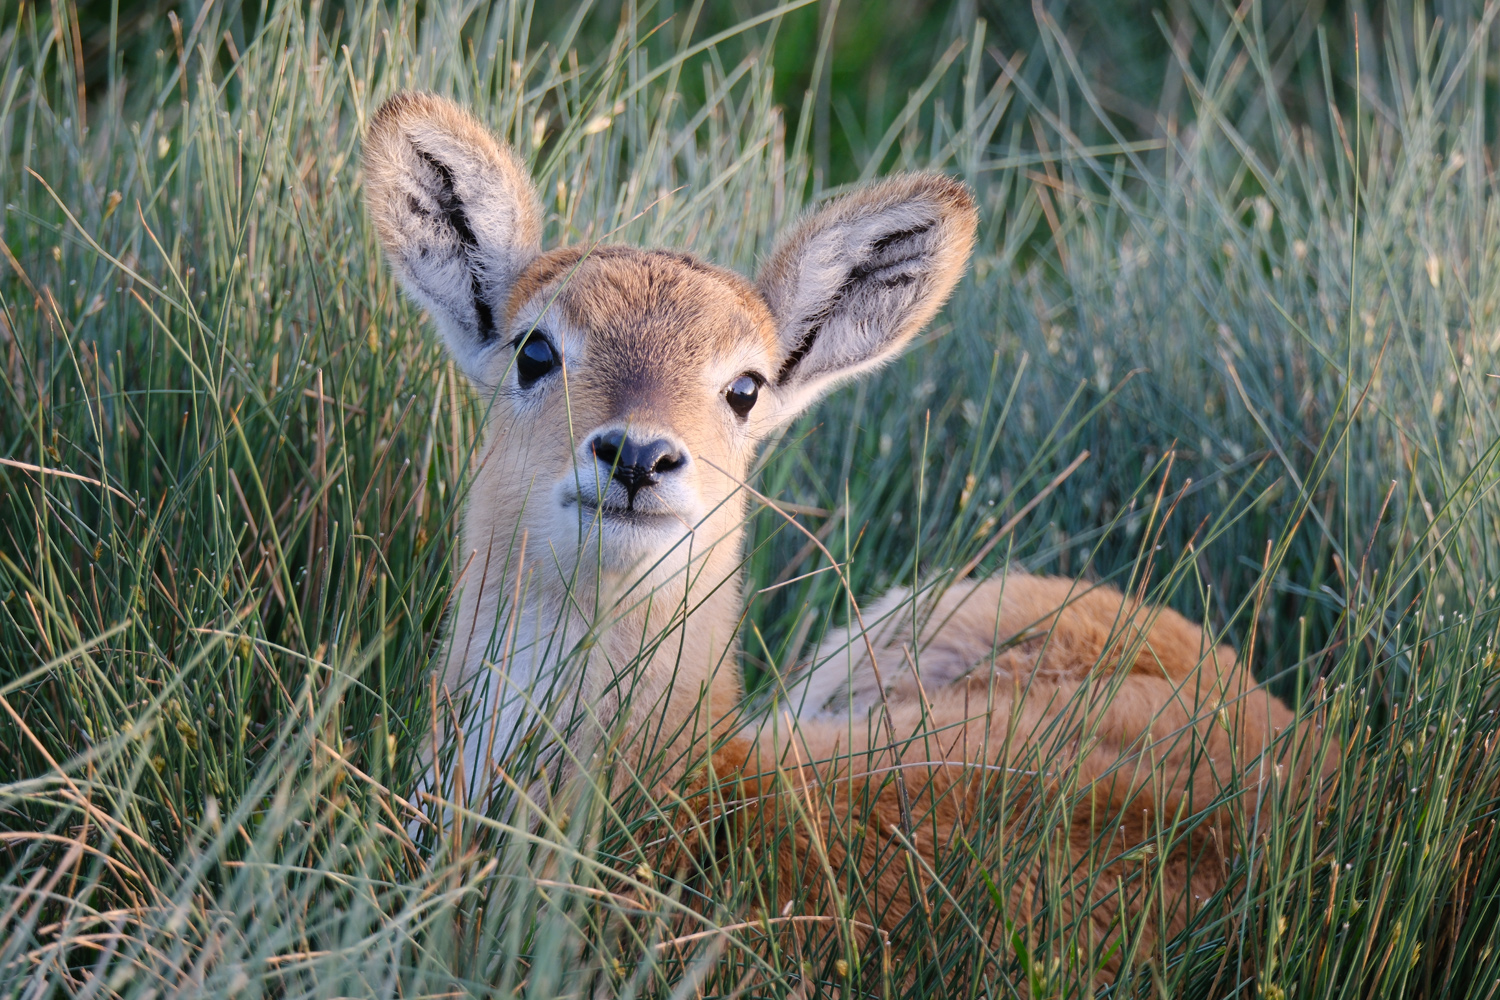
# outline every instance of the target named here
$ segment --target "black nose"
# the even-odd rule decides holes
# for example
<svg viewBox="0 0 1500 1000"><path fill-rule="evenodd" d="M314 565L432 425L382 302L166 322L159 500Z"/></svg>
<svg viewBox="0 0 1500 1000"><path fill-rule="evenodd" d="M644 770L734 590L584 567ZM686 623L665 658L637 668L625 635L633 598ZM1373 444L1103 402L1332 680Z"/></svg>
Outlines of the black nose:
<svg viewBox="0 0 1500 1000"><path fill-rule="evenodd" d="M590 443L591 449L599 462L611 469L611 475L627 489L629 503L632 507L636 493L643 487L658 484L661 476L685 465L685 457L678 446L669 440L658 438L646 441L638 441L620 430L612 430L596 435Z"/></svg>

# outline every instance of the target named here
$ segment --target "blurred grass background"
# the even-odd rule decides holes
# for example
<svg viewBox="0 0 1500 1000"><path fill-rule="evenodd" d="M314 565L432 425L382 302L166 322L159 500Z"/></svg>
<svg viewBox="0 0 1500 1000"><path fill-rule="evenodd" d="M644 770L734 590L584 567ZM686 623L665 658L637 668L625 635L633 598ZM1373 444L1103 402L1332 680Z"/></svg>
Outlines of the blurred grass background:
<svg viewBox="0 0 1500 1000"><path fill-rule="evenodd" d="M889 369L832 397L768 449L758 489L825 513L804 515L868 599L893 584L944 582L1013 524L978 564L1130 581L1234 642L1290 703L1323 706L1348 755L1329 802L1234 831L1237 868L1187 932L1136 954L1115 995L1490 996L1498 986L1495 716L1500 253L1494 7L1278 3L529 5L489 4L0 4L0 245L0 861L0 984L7 995L987 995L1088 995L1090 955L1079 917L1058 906L1015 928L992 893L1042 861L1077 789L1063 783L1037 811L950 846L898 937L890 976L850 911L795 935L764 909L774 874L729 844L718 867L653 873L648 802L589 799L540 828L514 819L515 796L441 835L412 816L416 749L443 706L425 681L452 582L450 550L481 409L386 274L360 203L359 138L366 116L397 88L429 87L471 105L531 162L546 204L549 242L616 239L688 247L745 272L799 210L866 176L927 165L965 177L981 202L984 230L971 274L922 343ZM790 665L848 611L816 549L761 512L748 565L747 676ZM799 915L825 912L824 888L808 886ZM1089 875L1049 869L1057 889ZM1147 856L1139 889L1160 891ZM840 871L847 900L865 877Z"/></svg>
<svg viewBox="0 0 1500 1000"><path fill-rule="evenodd" d="M857 175L876 143L899 114L910 91L922 83L954 38L964 37L977 19L986 22L985 44L1005 59L1039 50L1038 8L1062 27L1079 63L1080 75L1125 136L1136 139L1159 134L1182 100L1183 77L1173 64L1173 44L1202 56L1206 40L1222 34L1233 17L1232 5L1194 0L1068 0L1034 4L984 0L921 0L863 3L842 1L802 6L784 14L770 58L774 71L773 96L796 121L809 90L814 172L834 185ZM1343 0L1267 0L1256 7L1268 47L1276 52L1282 99L1293 119L1328 126L1325 103L1314 98L1328 82L1340 106L1352 97L1355 34L1362 32L1366 52L1378 52L1417 15L1436 24L1465 25L1478 9L1462 0L1439 0L1421 5ZM121 5L115 0L87 0L76 5L84 82L92 92L108 86L112 73L127 76L149 69L154 51L170 48L169 13L190 25L204 5L156 0ZM627 9L628 0L604 0L587 5L547 4L533 12L532 37L554 41L569 35L584 58L606 51ZM776 7L765 0L728 0L697 4L668 0L650 7L651 25L694 23L692 38L708 38ZM264 4L235 4L220 22L240 49L264 16ZM1054 86L1070 87L1035 60L1018 71L1046 97ZM678 31L655 34L645 45L660 58L680 42ZM720 47L721 58L735 63L755 42L736 36ZM683 82L683 95L699 102L705 97L700 80L690 73ZM332 25L344 9L338 2L318 6L322 21ZM1325 81L1318 47L1321 30L1332 74ZM831 44L825 59L817 58L825 34Z"/></svg>

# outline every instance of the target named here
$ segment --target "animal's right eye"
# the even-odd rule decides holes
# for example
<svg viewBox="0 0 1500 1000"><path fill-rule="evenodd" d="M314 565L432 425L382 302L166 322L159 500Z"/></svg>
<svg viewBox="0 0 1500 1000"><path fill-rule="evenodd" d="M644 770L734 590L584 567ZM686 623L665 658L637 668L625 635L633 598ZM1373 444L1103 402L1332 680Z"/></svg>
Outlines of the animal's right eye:
<svg viewBox="0 0 1500 1000"><path fill-rule="evenodd" d="M518 345L515 363L519 382L522 387L528 386L549 373L560 363L555 350L548 340L539 332L531 331Z"/></svg>

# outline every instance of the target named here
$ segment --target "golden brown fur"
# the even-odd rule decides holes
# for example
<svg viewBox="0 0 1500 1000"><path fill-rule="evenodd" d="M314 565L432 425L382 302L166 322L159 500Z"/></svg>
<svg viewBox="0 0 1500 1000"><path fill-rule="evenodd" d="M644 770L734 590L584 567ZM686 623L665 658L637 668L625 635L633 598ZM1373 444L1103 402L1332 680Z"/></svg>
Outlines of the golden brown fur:
<svg viewBox="0 0 1500 1000"><path fill-rule="evenodd" d="M1252 817L1275 780L1303 785L1322 736L1307 723L1274 754L1264 752L1297 718L1248 674L1228 647L1210 645L1201 629L1175 612L1125 598L1113 588L1069 580L1013 574L953 585L926 609L921 642L893 606L907 603L905 594L865 610L868 623L890 611L891 621L870 628L873 651L884 667L885 699L860 684L870 678L868 649L856 632L845 631L824 642L817 671L835 676L822 690L847 709L817 712L808 698L791 734L782 726L779 741L744 739L726 746L715 766L746 777L739 793L759 806L739 817L746 831L762 831L780 796L801 797L800 808L824 821L797 824L778 857L781 886L820 881L823 851L836 871L846 862L847 835L834 832L835 818L868 815L855 866L876 875L877 892L850 906L853 918L890 929L912 905L912 879L899 854L911 840L927 860L957 849L956 836L974 839L973 823L998 821L1014 827L1071 789L1062 822L1067 848L1060 875L1068 903L1052 913L1085 918L1097 956L1128 928L1140 948L1183 929L1193 910L1222 886L1236 825ZM1037 904L1039 871L1031 870L1009 886L1009 916L1024 926ZM1141 884L1156 844L1182 839L1151 872L1162 879L1159 888ZM991 945L1007 954L1010 934L996 924ZM1113 975L1125 951L1116 947L1100 971ZM911 824L903 819L898 770L904 782Z"/></svg>
<svg viewBox="0 0 1500 1000"><path fill-rule="evenodd" d="M1142 912L1129 857L1236 786L1165 860L1158 918L1169 934L1223 881L1226 823L1243 821L1286 758L1262 754L1295 717L1225 649L1171 610L1148 607L1109 588L1019 574L954 584L936 598L897 591L867 608L868 638L853 628L832 635L787 687L772 719L749 727L734 714L742 695L736 662L746 478L759 443L834 386L895 356L937 312L962 274L974 242L978 214L965 186L943 175L912 174L869 185L802 219L772 250L755 283L676 251L590 245L542 251L540 205L516 158L464 111L429 95L401 95L381 108L366 139L367 197L393 268L433 318L463 370L489 397L489 421L466 515L459 593L441 673L442 685L468 707L460 760L477 795L527 734L564 754L557 767L572 773L612 746L626 775L650 772L665 791L713 747L718 780L742 781L752 807L734 813L748 824L807 806L776 858L786 887L799 874L816 878L818 849L842 864L844 848L822 826L873 808L853 861L877 883L876 903L861 919L890 928L912 904L907 868L881 860L906 837L929 860L973 822L1010 824L1028 808L1061 809L1079 914L1086 908L1100 943ZM1024 920L1034 902L1035 873L1008 889L1014 914ZM1005 813L980 808L1000 774L1012 789Z"/></svg>

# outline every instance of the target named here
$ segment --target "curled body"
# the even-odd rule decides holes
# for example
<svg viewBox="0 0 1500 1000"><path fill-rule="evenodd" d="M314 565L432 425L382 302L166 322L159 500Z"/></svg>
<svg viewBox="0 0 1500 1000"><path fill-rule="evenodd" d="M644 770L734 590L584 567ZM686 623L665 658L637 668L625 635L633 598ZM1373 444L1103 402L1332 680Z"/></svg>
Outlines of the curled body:
<svg viewBox="0 0 1500 1000"><path fill-rule="evenodd" d="M866 906L845 903L864 923L891 930L917 902L903 852L915 851L930 865L960 849L981 824L1002 824L1007 838L1061 833L1050 875L1038 866L1008 873L1006 914L1023 926L1048 896L1054 911L1087 927L1101 978L1111 978L1129 952L1117 942L1128 931L1136 950L1183 930L1194 911L1223 887L1233 856L1281 785L1302 793L1337 765L1337 749L1312 719L1300 718L1252 677L1229 647L1211 643L1203 630L1170 609L1142 603L1109 586L1015 573L980 581L960 581L926 603L899 589L863 610L868 630L841 628L825 639L807 671L787 687L785 715L730 744L719 768L743 776L744 832L778 838L778 882L790 900L806 884L820 882L824 854L835 871L851 863L879 886ZM1001 953L1009 953L1012 930L998 921L979 929ZM788 825L777 799L790 794L802 797L801 820ZM851 839L841 818L863 816L863 833ZM1143 860L1149 860L1157 885L1142 885Z"/></svg>
<svg viewBox="0 0 1500 1000"><path fill-rule="evenodd" d="M541 206L520 159L463 109L433 95L400 94L373 116L363 149L367 200L393 271L430 316L457 364L488 406L465 515L456 600L437 677L444 714L458 722L457 792L475 801L495 787L524 748L537 753L554 782L612 759L618 781L648 780L665 796L703 786L704 767L748 796L733 822L777 826L777 863L787 887L804 877L823 822L869 810L869 834L843 852L879 889L869 923L893 928L916 901L885 858L894 845L933 858L972 822L1012 824L1028 809L1051 809L1082 878L1076 903L1106 938L1135 905L1125 883L1130 854L1178 829L1158 926L1176 928L1225 877L1223 825L1252 818L1279 768L1300 781L1313 731L1272 744L1297 719L1227 650L1177 614L1098 585L1018 574L952 583L936 596L894 591L865 609L868 628L832 633L766 720L745 723L738 657L743 536L756 448L830 390L898 355L934 316L962 276L974 244L978 212L966 186L941 174L905 174L862 187L805 216L778 239L753 280L681 252L594 244L543 249ZM984 806L995 775L1023 775L1000 813ZM1028 914L1036 884L1024 872L1009 890L1015 914ZM789 820L786 795L817 807ZM700 832L718 821L704 808Z"/></svg>

